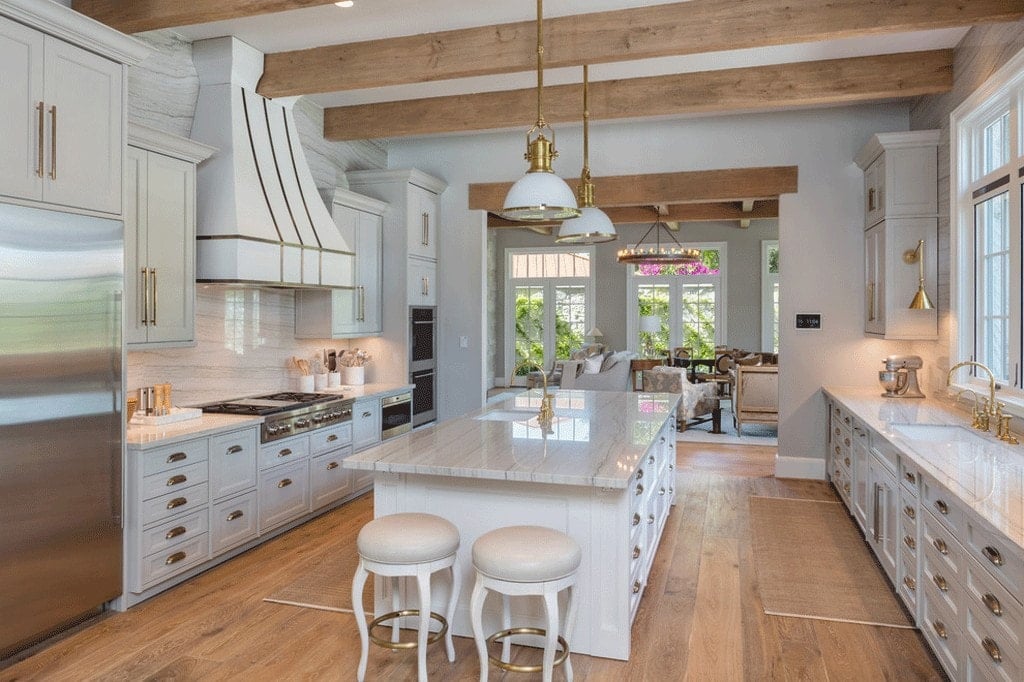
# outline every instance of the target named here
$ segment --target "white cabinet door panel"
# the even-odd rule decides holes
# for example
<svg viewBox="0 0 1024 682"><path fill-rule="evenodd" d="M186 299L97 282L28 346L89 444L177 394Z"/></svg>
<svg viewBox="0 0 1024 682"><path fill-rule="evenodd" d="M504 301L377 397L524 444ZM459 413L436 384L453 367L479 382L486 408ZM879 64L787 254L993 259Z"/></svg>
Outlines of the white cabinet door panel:
<svg viewBox="0 0 1024 682"><path fill-rule="evenodd" d="M38 107L43 99L43 35L18 23L0 17L0 121L4 122L4 131L0 139L0 195L37 200L41 198L43 182L40 151L40 131Z"/></svg>

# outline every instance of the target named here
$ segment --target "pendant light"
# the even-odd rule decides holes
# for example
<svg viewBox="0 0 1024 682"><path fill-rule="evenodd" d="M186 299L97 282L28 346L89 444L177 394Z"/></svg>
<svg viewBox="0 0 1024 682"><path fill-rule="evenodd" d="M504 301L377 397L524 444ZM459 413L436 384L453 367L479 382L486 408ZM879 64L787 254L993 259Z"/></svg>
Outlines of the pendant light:
<svg viewBox="0 0 1024 682"><path fill-rule="evenodd" d="M683 247L671 233L667 225L661 219L657 207L652 207L658 217L636 245L619 250L617 254L617 259L619 263L642 264L686 264L699 262L701 258L701 253L699 249ZM661 238L662 230L668 235L674 245L662 245ZM645 242L652 231L655 231L655 240L653 244Z"/></svg>
<svg viewBox="0 0 1024 682"><path fill-rule="evenodd" d="M569 219L580 215L575 196L570 187L552 171L552 160L557 156L554 131L544 120L542 109L543 73L542 0L537 0L537 121L526 134L527 146L525 157L530 163L527 173L515 183L509 191L499 215L504 219L527 222L546 222ZM545 129L551 134L550 142L543 133Z"/></svg>
<svg viewBox="0 0 1024 682"><path fill-rule="evenodd" d="M915 249L906 251L903 255L904 261L909 264L918 263L919 267L919 287L912 300L908 308L916 310L930 310L934 308L933 304L925 290L925 278L923 256L924 240L919 240L917 247Z"/></svg>
<svg viewBox="0 0 1024 682"><path fill-rule="evenodd" d="M579 217L567 220L562 223L556 242L575 244L593 244L611 241L618 237L614 225L605 213L594 205L594 187L591 181L591 172L589 166L589 145L588 130L589 126L588 93L588 65L583 65L583 167L577 194L581 213Z"/></svg>

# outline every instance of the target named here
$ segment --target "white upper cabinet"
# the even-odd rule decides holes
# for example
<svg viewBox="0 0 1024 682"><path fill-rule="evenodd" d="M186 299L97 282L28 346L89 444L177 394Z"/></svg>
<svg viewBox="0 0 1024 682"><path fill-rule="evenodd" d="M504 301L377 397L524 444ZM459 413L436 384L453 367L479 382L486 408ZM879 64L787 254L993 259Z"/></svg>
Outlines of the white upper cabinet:
<svg viewBox="0 0 1024 682"><path fill-rule="evenodd" d="M135 40L92 22L56 3L27 3L18 1L0 7L0 25L0 81L4 97L0 98L0 113L7 129L0 139L0 158L5 159L0 174L0 196L20 201L120 215L122 211L122 159L125 141L124 63L137 63L149 50ZM35 22L47 32L35 30Z"/></svg>
<svg viewBox="0 0 1024 682"><path fill-rule="evenodd" d="M433 260L437 260L437 221L439 214L439 198L437 194L417 185L409 185L409 204L410 208L407 218L408 240L408 255Z"/></svg>

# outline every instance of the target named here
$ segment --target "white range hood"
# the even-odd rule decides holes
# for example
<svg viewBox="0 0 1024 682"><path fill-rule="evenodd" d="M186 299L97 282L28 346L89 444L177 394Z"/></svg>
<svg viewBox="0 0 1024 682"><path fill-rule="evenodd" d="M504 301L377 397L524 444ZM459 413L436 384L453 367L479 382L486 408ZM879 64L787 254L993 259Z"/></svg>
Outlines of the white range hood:
<svg viewBox="0 0 1024 682"><path fill-rule="evenodd" d="M194 42L193 56L201 83L191 138L218 148L218 153L198 167L196 281L294 287L354 287L354 246L345 242L321 199L302 150L291 110L296 98L267 99L254 92L263 70L263 54L235 38L226 37Z"/></svg>

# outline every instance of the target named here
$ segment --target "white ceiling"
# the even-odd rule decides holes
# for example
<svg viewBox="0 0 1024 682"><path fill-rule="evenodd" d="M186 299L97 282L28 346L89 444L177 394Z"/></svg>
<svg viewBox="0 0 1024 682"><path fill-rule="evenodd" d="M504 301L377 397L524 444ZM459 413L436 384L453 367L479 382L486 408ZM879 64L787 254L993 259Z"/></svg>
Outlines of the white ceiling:
<svg viewBox="0 0 1024 682"><path fill-rule="evenodd" d="M344 9L330 5L173 29L189 41L231 34L266 53L471 27L534 20L537 5L533 1L501 2L473 0L355 0L355 7ZM593 65L590 78L595 81L792 62L851 57L954 47L969 29L957 28L844 39L761 48ZM313 95L312 99L322 106L339 106L533 87L537 80L534 71L491 77L478 77ZM679 0L656 2L640 0L548 0L544 7L544 18L674 2ZM580 68L545 69L545 84L578 83L582 78Z"/></svg>

